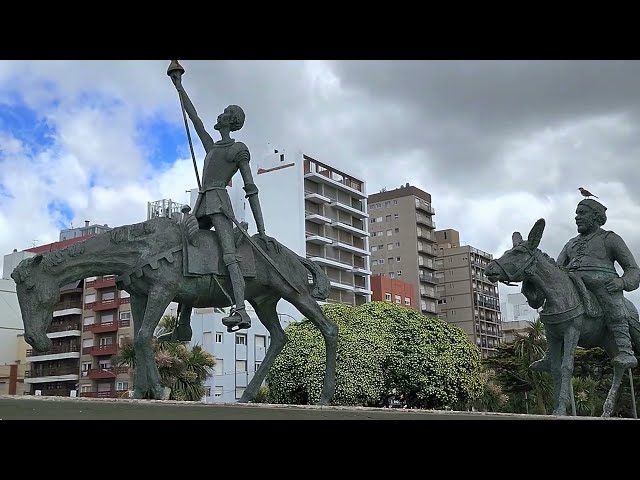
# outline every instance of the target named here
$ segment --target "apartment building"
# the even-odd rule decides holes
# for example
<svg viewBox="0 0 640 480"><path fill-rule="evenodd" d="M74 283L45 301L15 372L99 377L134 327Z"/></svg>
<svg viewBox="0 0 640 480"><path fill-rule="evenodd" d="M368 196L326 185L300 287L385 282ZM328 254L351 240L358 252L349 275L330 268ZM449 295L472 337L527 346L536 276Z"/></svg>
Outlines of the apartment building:
<svg viewBox="0 0 640 480"><path fill-rule="evenodd" d="M453 229L435 231L435 237L438 243L438 257L436 261L439 299L439 317L461 328L473 343L479 347L484 358L491 354L502 339L500 302L498 286L490 282L484 274L485 267L494 257L490 254L468 245L460 245L459 232Z"/></svg>
<svg viewBox="0 0 640 480"><path fill-rule="evenodd" d="M406 282L397 278L390 278L385 275L380 274L371 276L372 301L385 301L403 305L419 311L419 306L415 300L415 288L414 284Z"/></svg>
<svg viewBox="0 0 640 480"><path fill-rule="evenodd" d="M407 183L399 188L369 195L368 199L371 264L372 275L382 275L391 279L400 279L413 285L415 302L418 310L427 315L435 316L437 312L437 299L435 271L435 260L437 253L436 241L433 233L436 223L431 219L435 213L431 203L431 195L421 189Z"/></svg>

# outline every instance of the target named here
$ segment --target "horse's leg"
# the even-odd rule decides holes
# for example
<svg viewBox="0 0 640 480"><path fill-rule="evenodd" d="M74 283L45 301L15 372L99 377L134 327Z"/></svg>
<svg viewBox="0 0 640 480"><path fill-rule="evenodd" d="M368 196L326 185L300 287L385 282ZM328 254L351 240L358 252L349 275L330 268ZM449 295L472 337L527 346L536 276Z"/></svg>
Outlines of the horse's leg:
<svg viewBox="0 0 640 480"><path fill-rule="evenodd" d="M322 405L328 405L331 401L335 392L336 372L336 358L338 329L336 325L328 319L315 299L308 294L288 297L286 300L293 304L304 316L315 324L319 329L324 337L326 350L326 364L323 388L319 404Z"/></svg>
<svg viewBox="0 0 640 480"><path fill-rule="evenodd" d="M146 369L147 369L148 361L136 350L136 360L133 398L143 398L148 388ZM133 324L133 331L134 345L143 322L147 300L147 296L132 294L130 297L130 301Z"/></svg>
<svg viewBox="0 0 640 480"><path fill-rule="evenodd" d="M611 386L603 406L602 417L609 417L611 416L616 405L620 389L621 382L624 375L624 369L613 364L612 364L614 371ZM614 358L618 353L618 350L612 335L608 330L606 330L605 337L602 347L605 349L610 359Z"/></svg>
<svg viewBox="0 0 640 480"><path fill-rule="evenodd" d="M567 406L570 400L570 393L576 348L579 340L581 323L581 316L577 319L570 323L565 332L563 341L564 347L562 358L561 370L560 375L561 379L560 386L560 392L557 406L552 414L566 416Z"/></svg>
<svg viewBox="0 0 640 480"><path fill-rule="evenodd" d="M269 347L260 366L247 386L239 401L241 403L246 403L254 400L262 383L275 359L287 341L287 337L282 328L276 309L279 299L271 297L259 302L252 300L248 300L253 307L261 323L266 327L270 334L271 339Z"/></svg>
<svg viewBox="0 0 640 480"><path fill-rule="evenodd" d="M559 406L559 402L561 382L562 347L562 339L549 334L547 338L549 353L550 373L552 378L553 394L553 408L555 409Z"/></svg>
<svg viewBox="0 0 640 480"><path fill-rule="evenodd" d="M148 392L151 398L165 400L169 398L171 392L170 388L162 386L161 379L155 360L152 341L153 334L165 310L174 297L174 292L163 288L162 284L152 288L149 293L143 321L134 341L136 352L136 358L144 358L146 362L145 368L147 387Z"/></svg>

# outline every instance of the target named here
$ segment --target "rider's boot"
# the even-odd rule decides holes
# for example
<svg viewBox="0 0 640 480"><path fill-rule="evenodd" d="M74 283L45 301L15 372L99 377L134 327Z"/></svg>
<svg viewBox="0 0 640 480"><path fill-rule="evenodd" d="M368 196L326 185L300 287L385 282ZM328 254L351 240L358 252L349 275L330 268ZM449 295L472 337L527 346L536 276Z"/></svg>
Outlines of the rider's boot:
<svg viewBox="0 0 640 480"><path fill-rule="evenodd" d="M241 329L247 329L251 327L251 320L245 309L244 302L244 280L238 263L234 256L231 258L224 258L226 264L228 269L235 299L235 307L231 309L230 315L222 319L222 323L227 326L227 332L234 332Z"/></svg>
<svg viewBox="0 0 640 480"><path fill-rule="evenodd" d="M612 333L619 353L611 360L613 364L624 369L636 367L638 362L634 354L629 331L628 320L623 316L616 318L611 318L609 326L608 326Z"/></svg>

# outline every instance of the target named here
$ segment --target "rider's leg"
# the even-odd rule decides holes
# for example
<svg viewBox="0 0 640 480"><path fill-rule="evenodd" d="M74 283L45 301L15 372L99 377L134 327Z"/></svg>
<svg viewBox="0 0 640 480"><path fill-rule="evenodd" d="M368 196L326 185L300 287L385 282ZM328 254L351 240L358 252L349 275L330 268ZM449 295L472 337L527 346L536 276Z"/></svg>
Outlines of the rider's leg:
<svg viewBox="0 0 640 480"><path fill-rule="evenodd" d="M618 350L618 354L611 360L613 364L624 369L637 367L637 360L635 356L631 341L629 329L629 315L624 304L624 296L622 291L612 293L606 292L603 286L599 286L599 297L603 310L605 320L607 327L611 332Z"/></svg>
<svg viewBox="0 0 640 480"><path fill-rule="evenodd" d="M228 331L251 328L251 320L245 309L244 295L245 285L243 277L236 256L236 252L232 226L230 220L222 214L214 214L212 217L213 224L218 236L221 247L223 261L229 273L233 291L235 303L235 307L231 315L222 319L224 325L228 326Z"/></svg>

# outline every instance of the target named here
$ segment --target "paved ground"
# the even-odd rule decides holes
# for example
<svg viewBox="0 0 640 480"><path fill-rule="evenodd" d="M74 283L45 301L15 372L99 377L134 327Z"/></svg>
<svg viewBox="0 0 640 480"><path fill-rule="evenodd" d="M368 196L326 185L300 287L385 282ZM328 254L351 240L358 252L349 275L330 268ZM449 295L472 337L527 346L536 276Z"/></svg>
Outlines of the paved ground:
<svg viewBox="0 0 640 480"><path fill-rule="evenodd" d="M563 417L504 414L438 411L366 408L356 407L330 407L256 404L206 404L195 402L157 401L126 399L106 399L30 396L18 396L0 395L0 420L514 420L540 420L544 419L575 420L585 420L590 418L584 417Z"/></svg>

